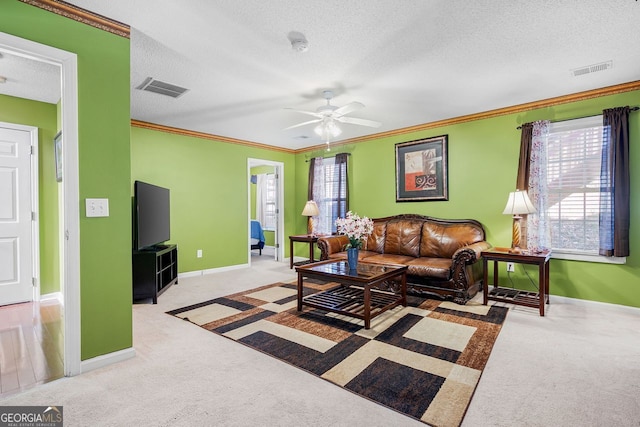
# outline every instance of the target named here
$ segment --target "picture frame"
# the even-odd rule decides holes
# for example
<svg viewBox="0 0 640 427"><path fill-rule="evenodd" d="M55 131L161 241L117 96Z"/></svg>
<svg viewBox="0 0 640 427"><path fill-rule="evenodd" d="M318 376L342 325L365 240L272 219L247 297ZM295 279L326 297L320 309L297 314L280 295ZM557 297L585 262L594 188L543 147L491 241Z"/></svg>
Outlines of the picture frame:
<svg viewBox="0 0 640 427"><path fill-rule="evenodd" d="M59 131L54 138L54 157L55 161L56 181L58 182L62 182L62 131Z"/></svg>
<svg viewBox="0 0 640 427"><path fill-rule="evenodd" d="M395 144L396 164L396 202L435 201L448 201L448 135L439 136L416 140Z"/></svg>

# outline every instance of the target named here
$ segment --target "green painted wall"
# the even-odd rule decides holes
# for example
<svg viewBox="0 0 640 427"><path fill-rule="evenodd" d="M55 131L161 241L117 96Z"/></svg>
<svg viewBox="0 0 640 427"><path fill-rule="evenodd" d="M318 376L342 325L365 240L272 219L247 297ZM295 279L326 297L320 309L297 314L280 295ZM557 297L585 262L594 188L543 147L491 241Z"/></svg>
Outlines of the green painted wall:
<svg viewBox="0 0 640 427"><path fill-rule="evenodd" d="M138 180L169 188L171 192L171 242L178 245L179 272L197 271L248 263L248 233L249 199L247 177L247 158L257 158L284 163L284 182L285 204L284 211L285 235L293 234L293 216L295 197L295 168L294 155L280 152L132 127L131 132L131 196L133 192L133 181ZM203 249L203 258L196 258L197 249Z"/></svg>
<svg viewBox="0 0 640 427"><path fill-rule="evenodd" d="M625 93L455 125L436 128L419 132L333 148L332 155L341 151L350 151L350 206L353 211L373 218L403 213L415 213L444 218L472 218L481 221L486 228L488 241L495 246L510 246L511 234L511 217L501 214L509 192L515 189L520 140L520 132L517 128L520 124L540 119L561 120L602 113L603 108L640 104L640 91ZM640 307L640 192L640 150L635 143L640 142L640 111L630 115L631 139L630 157L631 173L631 253L626 265L614 265L573 261L551 260L551 294L582 299ZM395 203L395 144L401 142L448 134L449 201ZM308 153L296 154L296 206L303 206L307 195ZM302 217L295 216L296 233L305 233L305 223Z"/></svg>
<svg viewBox="0 0 640 427"><path fill-rule="evenodd" d="M58 184L55 178L55 171L53 139L57 131L57 105L29 100L4 95L0 95L0 121L38 127L38 172L39 200L40 280L40 291L41 295L59 291L60 286L58 223Z"/></svg>
<svg viewBox="0 0 640 427"><path fill-rule="evenodd" d="M15 0L1 0L0 31L74 53L78 55L78 80L80 236L81 360L132 347L131 272L130 142L130 44L129 40ZM84 198L109 198L110 217L105 218L85 218Z"/></svg>
<svg viewBox="0 0 640 427"><path fill-rule="evenodd" d="M251 218L254 219L256 218L256 190L257 186L253 183L250 187L251 214ZM250 173L253 175L270 173L274 173L275 169L273 166L259 166L251 168ZM274 246L275 242L275 231L263 230L265 238L265 246Z"/></svg>

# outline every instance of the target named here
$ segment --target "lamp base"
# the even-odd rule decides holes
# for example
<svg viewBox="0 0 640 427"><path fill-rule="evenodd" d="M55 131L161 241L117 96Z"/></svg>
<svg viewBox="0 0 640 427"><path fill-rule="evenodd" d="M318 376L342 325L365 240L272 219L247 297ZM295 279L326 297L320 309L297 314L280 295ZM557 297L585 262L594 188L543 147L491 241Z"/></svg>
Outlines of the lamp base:
<svg viewBox="0 0 640 427"><path fill-rule="evenodd" d="M315 221L313 217L309 216L308 218L307 227L307 233L310 235L315 236Z"/></svg>
<svg viewBox="0 0 640 427"><path fill-rule="evenodd" d="M523 252L520 247L521 243L521 226L520 221L522 217L518 215L513 215L512 238L512 245L509 251L511 253L519 254Z"/></svg>

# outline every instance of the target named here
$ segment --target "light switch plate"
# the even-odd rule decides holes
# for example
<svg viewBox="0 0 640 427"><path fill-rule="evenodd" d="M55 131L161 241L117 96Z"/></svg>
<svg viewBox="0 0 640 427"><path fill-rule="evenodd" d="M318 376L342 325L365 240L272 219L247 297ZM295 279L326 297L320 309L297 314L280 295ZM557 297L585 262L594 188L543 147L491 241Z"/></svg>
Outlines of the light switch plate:
<svg viewBox="0 0 640 427"><path fill-rule="evenodd" d="M104 198L86 198L86 217L109 217L109 208L108 199Z"/></svg>

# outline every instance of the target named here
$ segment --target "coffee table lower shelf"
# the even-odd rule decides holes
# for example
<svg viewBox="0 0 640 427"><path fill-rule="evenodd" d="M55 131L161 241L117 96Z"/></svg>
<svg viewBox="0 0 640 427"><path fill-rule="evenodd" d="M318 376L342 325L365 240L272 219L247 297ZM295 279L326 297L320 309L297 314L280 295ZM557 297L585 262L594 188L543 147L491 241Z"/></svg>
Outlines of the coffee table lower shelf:
<svg viewBox="0 0 640 427"><path fill-rule="evenodd" d="M303 305L349 316L365 320L373 318L382 313L394 307L402 304L402 296L395 294L372 290L370 292L369 316L366 312L365 295L364 289L357 287L340 286L332 289L307 296L303 300Z"/></svg>
<svg viewBox="0 0 640 427"><path fill-rule="evenodd" d="M489 287L488 299L494 301L505 302L523 306L538 308L539 307L540 301L540 296L538 292L533 292L509 288L495 287ZM548 296L547 299L544 303L548 303Z"/></svg>

